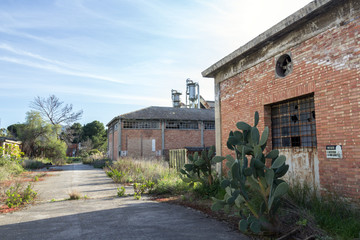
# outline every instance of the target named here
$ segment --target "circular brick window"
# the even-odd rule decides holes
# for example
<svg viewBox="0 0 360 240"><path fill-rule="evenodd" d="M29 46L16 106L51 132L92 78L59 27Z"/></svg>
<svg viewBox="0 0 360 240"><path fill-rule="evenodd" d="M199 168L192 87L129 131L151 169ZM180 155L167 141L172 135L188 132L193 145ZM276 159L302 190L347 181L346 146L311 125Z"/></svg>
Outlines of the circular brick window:
<svg viewBox="0 0 360 240"><path fill-rule="evenodd" d="M292 60L289 54L285 54L281 56L280 56L276 62L276 69L275 69L277 76L281 77L285 77L286 76L292 72L293 66Z"/></svg>

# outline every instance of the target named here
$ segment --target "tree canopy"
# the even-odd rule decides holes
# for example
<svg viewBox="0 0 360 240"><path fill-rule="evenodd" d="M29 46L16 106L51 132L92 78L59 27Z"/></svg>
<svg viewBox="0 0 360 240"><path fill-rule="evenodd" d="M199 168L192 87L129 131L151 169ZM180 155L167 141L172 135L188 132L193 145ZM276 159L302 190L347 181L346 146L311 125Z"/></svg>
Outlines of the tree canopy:
<svg viewBox="0 0 360 240"><path fill-rule="evenodd" d="M94 149L98 149L102 151L106 150L107 137L107 133L105 129L104 124L96 120L83 126L83 131L82 140L86 141L86 140L90 139L92 141L93 147Z"/></svg>
<svg viewBox="0 0 360 240"><path fill-rule="evenodd" d="M18 126L17 131L18 138L23 142L23 151L29 156L39 156L45 152L51 151L48 148L49 143L55 143L63 148L61 141L56 138L61 130L61 125L53 125L43 120L39 112L34 111L26 112L26 122L22 125Z"/></svg>

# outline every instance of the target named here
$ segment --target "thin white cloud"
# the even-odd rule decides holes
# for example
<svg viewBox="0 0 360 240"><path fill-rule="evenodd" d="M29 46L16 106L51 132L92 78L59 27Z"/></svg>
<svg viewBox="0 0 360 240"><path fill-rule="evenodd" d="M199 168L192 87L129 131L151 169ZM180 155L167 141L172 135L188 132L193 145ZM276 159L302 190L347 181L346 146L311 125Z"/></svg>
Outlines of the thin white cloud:
<svg viewBox="0 0 360 240"><path fill-rule="evenodd" d="M19 49L16 49L8 44L0 43L0 49L2 49L15 54L23 56L32 58L46 62L63 66L69 68L74 68L68 64L58 61L49 59L36 54L34 54L30 52Z"/></svg>
<svg viewBox="0 0 360 240"><path fill-rule="evenodd" d="M88 101L119 104L146 105L149 103L152 105L170 105L170 98L163 98L155 96L147 95L140 95L124 93L120 92L118 93L114 93L107 89L93 89L84 87L74 86L67 86L55 85L49 86L42 84L38 84L34 83L28 86L24 85L25 84L7 82L0 85L0 89L4 90L10 90L17 89L16 93L23 94L21 90L26 89L32 95L34 90L41 92L47 92L47 93L56 91L56 94L68 94L72 95L90 97ZM11 91L4 91L9 92Z"/></svg>
<svg viewBox="0 0 360 240"><path fill-rule="evenodd" d="M0 61L2 61L17 64L24 65L29 67L41 69L61 74L74 76L79 77L90 78L100 80L124 84L132 84L121 80L99 75L91 74L69 70L62 68L59 66L54 65L35 62L11 57L0 57Z"/></svg>

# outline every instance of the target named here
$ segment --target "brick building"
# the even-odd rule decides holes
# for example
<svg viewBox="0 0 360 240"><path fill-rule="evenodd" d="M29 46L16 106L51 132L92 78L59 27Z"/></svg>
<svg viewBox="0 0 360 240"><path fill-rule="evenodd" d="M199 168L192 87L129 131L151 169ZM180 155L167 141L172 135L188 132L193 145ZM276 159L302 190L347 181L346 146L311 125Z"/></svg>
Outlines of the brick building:
<svg viewBox="0 0 360 240"><path fill-rule="evenodd" d="M218 154L225 155L229 153L226 144L229 131L236 129L235 124L239 121L253 122L254 111L258 111L260 115L260 132L268 125L271 133L268 140L268 151L272 148L279 149L281 153L287 156L287 162L290 166L289 176L308 181L323 190L335 191L339 194L356 200L360 200L360 72L360 0L317 0L304 7L202 72L203 76L215 79L215 93L216 145Z"/></svg>
<svg viewBox="0 0 360 240"><path fill-rule="evenodd" d="M203 147L215 145L215 115L213 109L200 109L184 108L162 107L149 107L137 111L121 115L114 118L107 124L108 130L108 142L109 158L116 159L121 156L146 157L150 157L165 156L168 149L178 149L186 147Z"/></svg>

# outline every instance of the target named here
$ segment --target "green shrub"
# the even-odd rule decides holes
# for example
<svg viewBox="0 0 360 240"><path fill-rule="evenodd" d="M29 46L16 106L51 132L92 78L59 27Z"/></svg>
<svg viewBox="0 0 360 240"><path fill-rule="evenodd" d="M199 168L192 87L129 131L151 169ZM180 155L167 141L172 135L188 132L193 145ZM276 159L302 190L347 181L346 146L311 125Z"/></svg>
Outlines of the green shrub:
<svg viewBox="0 0 360 240"><path fill-rule="evenodd" d="M14 187L9 187L11 188L6 191L6 196L7 196L6 200L6 204L9 208L18 207L23 204L33 201L37 194L31 187L30 183L24 191L23 191L20 184L16 184L16 186Z"/></svg>
<svg viewBox="0 0 360 240"><path fill-rule="evenodd" d="M124 183L127 181L125 180L127 175L126 174L126 173L121 172L114 168L110 167L108 171L106 171L107 175L115 181L113 182L120 183Z"/></svg>
<svg viewBox="0 0 360 240"><path fill-rule="evenodd" d="M89 156L89 155L86 151L82 150L80 150L79 157L82 159L88 158Z"/></svg>
<svg viewBox="0 0 360 240"><path fill-rule="evenodd" d="M52 159L52 163L55 165L59 166L67 164L66 163L66 158L55 158L57 159Z"/></svg>
<svg viewBox="0 0 360 240"><path fill-rule="evenodd" d="M170 169L168 173L163 175L162 176L162 177L155 182L155 186L154 187L151 191L152 194L162 195L167 194L175 195L179 194L183 194L192 190L192 187L188 184L184 182L176 171L175 169Z"/></svg>
<svg viewBox="0 0 360 240"><path fill-rule="evenodd" d="M25 159L22 163L23 168L28 169L39 169L45 167L45 164L43 162L39 160Z"/></svg>
<svg viewBox="0 0 360 240"><path fill-rule="evenodd" d="M215 178L213 181L212 185L204 184L196 184L193 188L193 192L199 197L206 199L213 197L219 198L223 198L225 194L225 190L222 188L221 188L219 179Z"/></svg>
<svg viewBox="0 0 360 240"><path fill-rule="evenodd" d="M54 138L49 141L48 141L46 146L44 146L44 153L46 157L52 159L54 164L59 165L65 164L66 162L66 152L67 148L66 143L56 138Z"/></svg>
<svg viewBox="0 0 360 240"><path fill-rule="evenodd" d="M110 165L111 161L110 159L97 159L93 160L91 164L92 164L94 168L103 168L109 165Z"/></svg>
<svg viewBox="0 0 360 240"><path fill-rule="evenodd" d="M82 158L82 163L85 164L91 165L93 163L93 159L92 159L88 157L84 158Z"/></svg>
<svg viewBox="0 0 360 240"><path fill-rule="evenodd" d="M81 160L81 157L66 157L66 163L69 164L76 162L81 162L82 158Z"/></svg>
<svg viewBox="0 0 360 240"><path fill-rule="evenodd" d="M36 192L32 189L30 184L28 184L27 188L24 190L23 195L23 202L28 203L33 201L37 194L37 192Z"/></svg>
<svg viewBox="0 0 360 240"><path fill-rule="evenodd" d="M125 191L125 187L122 186L119 190L119 188L117 188L117 195L118 197L122 197L126 196Z"/></svg>
<svg viewBox="0 0 360 240"><path fill-rule="evenodd" d="M92 155L101 154L101 152L97 149L92 149L88 152L90 156Z"/></svg>
<svg viewBox="0 0 360 240"><path fill-rule="evenodd" d="M288 193L288 197L301 208L306 209L308 213L314 216L315 221L319 226L337 239L355 239L360 237L360 213L357 209L352 209L349 203L346 202L337 196L329 193L320 198L316 193L316 189L314 189L307 183L301 183L296 181L292 183Z"/></svg>
<svg viewBox="0 0 360 240"><path fill-rule="evenodd" d="M139 200L143 194L148 192L152 190L155 184L155 183L149 180L148 180L143 183L134 183L133 187L134 189L134 198L137 200Z"/></svg>
<svg viewBox="0 0 360 240"><path fill-rule="evenodd" d="M6 158L0 158L0 180L5 180L11 177L11 176L15 176L18 175L24 171L24 168L16 161L10 161Z"/></svg>

